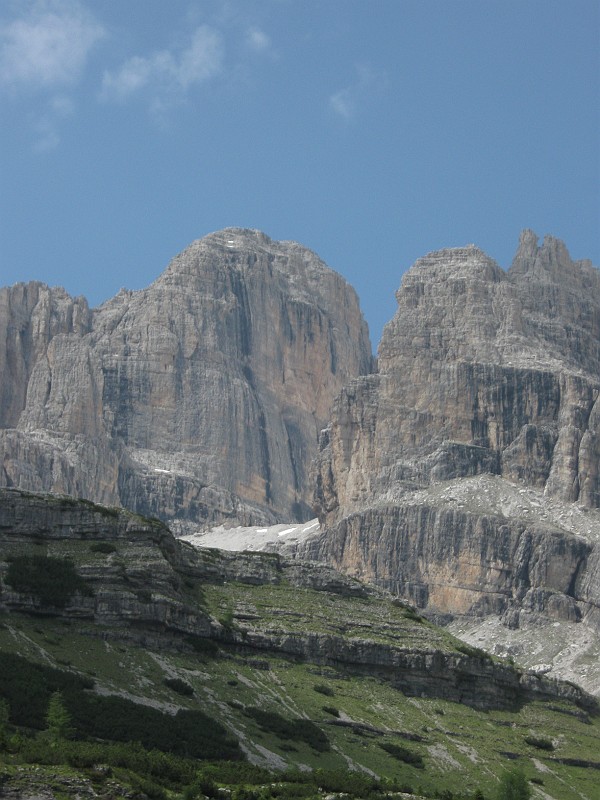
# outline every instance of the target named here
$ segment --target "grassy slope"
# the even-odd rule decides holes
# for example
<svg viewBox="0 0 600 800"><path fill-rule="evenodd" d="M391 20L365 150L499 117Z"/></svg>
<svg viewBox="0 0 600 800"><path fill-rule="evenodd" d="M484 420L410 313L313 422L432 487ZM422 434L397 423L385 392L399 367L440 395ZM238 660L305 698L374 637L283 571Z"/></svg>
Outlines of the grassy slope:
<svg viewBox="0 0 600 800"><path fill-rule="evenodd" d="M0 615L0 650L20 654L35 662L74 670L95 679L97 692L119 694L170 712L180 708L199 709L222 722L238 737L250 761L266 766L369 771L382 777L395 778L429 796L444 790L466 793L480 789L491 798L503 771L517 763L538 783L532 785L535 797L558 800L600 800L600 773L597 769L560 763L560 758L600 762L600 720L565 702L532 702L513 712L483 712L443 700L407 697L383 680L268 652L222 645L212 654L166 648L158 630L148 630L145 646L130 640L126 627L99 626L91 622L6 612ZM412 618L409 611L388 599L349 597L282 584L268 585L201 583L187 576L180 587L188 603L197 603L224 625L238 630L254 628L267 633L325 633L352 639L367 639L408 648L455 650L457 641L445 631ZM154 546L115 539L116 553L95 552L89 538L45 541L27 545L27 552L72 559L79 571L117 564L131 570L137 561L152 570L161 564L161 555ZM256 707L288 719L304 718L315 722L327 735L332 748L321 753L303 741L285 738L261 726L245 709ZM400 760L384 750L381 744L401 746L423 761L424 769ZM193 687L193 697L182 696L164 683L176 677ZM529 736L552 740L554 751L541 750L524 741ZM143 578L132 584L132 595L153 587ZM23 552L21 545L10 544L12 556Z"/></svg>
<svg viewBox="0 0 600 800"><path fill-rule="evenodd" d="M479 712L459 704L432 699L407 698L383 682L259 653L242 654L224 649L215 657L154 651L125 642L101 640L91 628L78 630L57 620L42 620L12 615L0 629L0 649L20 653L35 661L68 667L94 677L103 691L116 692L169 710L175 707L199 708L225 723L239 738L251 759L265 765L288 764L318 768L369 769L384 777L394 777L428 794L443 788L456 792L480 788L490 796L499 774L517 758L529 776L543 781L543 792L557 800L600 797L598 771L557 763L557 757L597 761L600 750L600 720L587 718L568 704L529 703L517 712ZM326 733L333 747L329 752L319 753L303 742L285 740L261 728L244 711L245 706L255 706L289 717L306 717L316 722ZM426 769L418 769L395 759L380 747L381 743L397 743L422 756ZM182 697L163 683L168 678L178 677L194 687L194 697ZM524 738L531 735L552 740L556 750L548 753L527 744ZM332 723L339 719L363 723L366 727L343 727ZM407 741L403 733L422 737L424 741ZM327 686L334 694L318 692L314 686ZM340 718L334 716L323 707L338 709ZM231 597L238 587L230 586Z"/></svg>

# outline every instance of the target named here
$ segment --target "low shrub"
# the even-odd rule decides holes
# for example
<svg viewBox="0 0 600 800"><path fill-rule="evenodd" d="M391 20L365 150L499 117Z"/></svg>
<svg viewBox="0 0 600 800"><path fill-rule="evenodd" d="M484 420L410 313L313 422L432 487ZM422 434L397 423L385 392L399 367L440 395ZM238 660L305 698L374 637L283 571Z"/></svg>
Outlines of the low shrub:
<svg viewBox="0 0 600 800"><path fill-rule="evenodd" d="M94 542L90 547L90 551L98 553L107 554L111 554L117 552L117 548L113 543L104 541L100 541L98 542Z"/></svg>
<svg viewBox="0 0 600 800"><path fill-rule="evenodd" d="M404 746L395 743L381 742L383 743L378 743L381 748L396 759L419 769L424 769L424 764L422 756L417 753L415 753Z"/></svg>
<svg viewBox="0 0 600 800"><path fill-rule="evenodd" d="M219 646L214 640L196 635L190 634L185 637L185 642L198 654L210 658L216 657L219 651Z"/></svg>
<svg viewBox="0 0 600 800"><path fill-rule="evenodd" d="M245 709L245 713L256 721L262 730L274 733L283 739L304 742L320 753L330 750L330 744L326 735L319 727L309 720L297 718L293 719L287 719L276 713L250 706Z"/></svg>
<svg viewBox="0 0 600 800"><path fill-rule="evenodd" d="M77 592L88 596L92 594L91 589L84 580L76 571L73 562L69 559L57 558L38 555L16 556L10 560L5 580L15 591L25 594L34 596L43 605L62 609L67 605L73 595Z"/></svg>
<svg viewBox="0 0 600 800"><path fill-rule="evenodd" d="M163 682L166 686L170 688L177 693L183 696L192 696L194 692L193 688L186 682L178 678L165 678Z"/></svg>
<svg viewBox="0 0 600 800"><path fill-rule="evenodd" d="M326 684L315 684L313 687L314 691L329 697L334 697L335 693L332 687L331 687Z"/></svg>
<svg viewBox="0 0 600 800"><path fill-rule="evenodd" d="M548 739L539 737L530 736L525 737L525 742L529 745L541 750L550 751L554 751L554 746L552 742Z"/></svg>
<svg viewBox="0 0 600 800"><path fill-rule="evenodd" d="M486 652L480 648L475 647L470 645L466 643L461 642L454 647L459 652L468 656L472 658L483 659L490 659L490 655Z"/></svg>

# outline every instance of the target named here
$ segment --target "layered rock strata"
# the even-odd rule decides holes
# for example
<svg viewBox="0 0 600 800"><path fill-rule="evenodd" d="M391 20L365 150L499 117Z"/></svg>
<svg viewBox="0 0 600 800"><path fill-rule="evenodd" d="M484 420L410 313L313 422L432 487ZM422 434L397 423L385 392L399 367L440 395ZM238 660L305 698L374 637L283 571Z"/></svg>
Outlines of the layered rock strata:
<svg viewBox="0 0 600 800"><path fill-rule="evenodd" d="M61 492L156 515L180 525L225 521L251 522L309 518L309 465L316 452L318 432L326 422L332 399L349 378L370 371L372 362L368 332L353 289L312 252L293 242L276 242L255 230L227 229L195 242L175 259L149 288L136 292L124 291L92 312L85 301L39 284L18 285L0 292L0 425L0 482L8 486Z"/></svg>
<svg viewBox="0 0 600 800"><path fill-rule="evenodd" d="M439 251L422 258L406 273L397 294L398 311L384 331L379 351L379 373L359 378L344 388L335 402L330 425L322 434L316 474L315 502L323 533L301 550L304 556L325 559L339 568L397 591L423 607L449 613L501 614L514 625L522 608L563 619L599 624L598 542L600 535L600 475L600 272L588 262L572 262L562 242L547 236L540 247L532 231L524 231L512 268L507 273L475 246ZM582 520L576 531L563 524L575 507ZM520 493L533 492L529 506L519 501Z"/></svg>
<svg viewBox="0 0 600 800"><path fill-rule="evenodd" d="M410 695L437 697L482 708L510 708L533 699L564 699L596 712L598 703L575 686L527 673L466 646L422 620L413 610L380 590L362 584L329 568L285 561L275 554L235 554L212 550L198 550L175 539L163 523L133 515L121 509L109 509L63 497L26 494L16 490L0 489L0 611L59 616L75 624L85 622L87 632L107 638L123 637L157 647L181 649L190 648L190 637L212 640L217 645L249 652L277 654L381 678ZM36 595L36 586L18 587L10 569L22 557L51 559L72 565L82 582L62 604L53 605ZM214 617L203 596L212 584L227 587L226 598L232 615L225 622ZM243 586L280 588L283 607L273 606L273 597L267 590L259 603L249 608ZM317 603L320 610L317 620L310 609Z"/></svg>

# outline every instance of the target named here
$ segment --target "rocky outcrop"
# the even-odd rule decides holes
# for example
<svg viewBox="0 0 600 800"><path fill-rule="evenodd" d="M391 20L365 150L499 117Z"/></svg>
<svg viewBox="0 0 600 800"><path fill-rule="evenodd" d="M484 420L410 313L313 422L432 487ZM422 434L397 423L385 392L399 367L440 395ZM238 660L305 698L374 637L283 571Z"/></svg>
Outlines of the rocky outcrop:
<svg viewBox="0 0 600 800"><path fill-rule="evenodd" d="M442 698L480 708L512 708L532 699L563 699L597 712L596 701L574 686L524 672L465 645L419 617L412 608L376 588L366 586L331 569L284 560L275 554L257 553L236 554L197 549L174 538L164 524L117 509L106 508L66 497L36 495L0 488L0 611L58 616L70 622L70 628L84 622L87 635L127 639L165 649L190 649L201 639L234 652L277 654L382 679L409 695ZM36 557L55 570L57 563L76 571L78 582L63 603L41 597L48 590L47 581L35 569ZM222 610L224 600L231 616L219 620L209 598L210 585L222 587L215 603ZM263 594L245 594L244 586L267 589ZM18 573L19 558L26 558L26 568Z"/></svg>
<svg viewBox="0 0 600 800"><path fill-rule="evenodd" d="M575 507L570 514L561 501L550 502L537 490L527 490L490 474L442 483L414 493L406 493L392 504L381 504L347 516L329 530L305 542L299 548L304 558L320 561L327 560L333 566L363 580L377 583L423 608L455 614L500 615L511 625L518 626L520 612L542 613L556 620L576 622L583 620L600 628L600 584L597 579L600 560L600 512Z"/></svg>
<svg viewBox="0 0 600 800"><path fill-rule="evenodd" d="M0 366L3 377L0 400L2 470L0 480L4 485L61 492L156 515L180 525L223 521L270 521L310 517L309 465L316 452L318 432L326 422L331 401L347 380L372 368L368 334L354 291L312 252L292 242L275 242L257 231L230 229L200 239L179 255L147 290L121 293L91 313L84 300L72 300L64 291L33 284L3 290L0 300Z"/></svg>
<svg viewBox="0 0 600 800"><path fill-rule="evenodd" d="M600 515L592 510L575 532L563 523L575 501L578 509L597 509L600 505L600 272L587 262L572 262L563 244L548 236L539 247L534 233L525 231L511 269L507 273L475 246L435 252L418 261L405 275L397 295L399 310L385 329L379 351L379 373L359 378L345 387L334 404L331 423L322 435L316 474L315 501L323 532L302 550L304 556L323 559L356 576L385 585L423 607L451 613L496 613L517 624L519 610L526 609L564 619L598 622L599 596L597 574ZM532 492L530 508L519 502L520 493Z"/></svg>

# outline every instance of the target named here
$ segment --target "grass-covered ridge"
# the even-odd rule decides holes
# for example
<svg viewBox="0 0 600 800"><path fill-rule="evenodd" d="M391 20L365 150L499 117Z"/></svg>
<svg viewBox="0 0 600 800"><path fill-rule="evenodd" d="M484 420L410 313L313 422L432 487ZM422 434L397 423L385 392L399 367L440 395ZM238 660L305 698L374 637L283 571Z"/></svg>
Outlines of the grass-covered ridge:
<svg viewBox="0 0 600 800"><path fill-rule="evenodd" d="M56 688L61 690L73 717L82 749L79 755L64 751L67 766L85 763L85 740L112 746L114 759L124 745L119 729L85 729L71 700L70 680L103 713L112 706L122 715L121 726L133 706L139 709L139 722L160 737L166 713L176 727L178 716L196 713L198 720L210 719L200 728L212 732L217 725L223 726L225 741L237 740L246 757L277 775L283 769L307 769L369 777L368 769L381 778L431 798L444 789L457 797L473 798L478 790L491 800L501 773L518 763L529 779L544 782L536 785L554 800L597 799L600 729L599 720L566 702L525 704L518 712L498 711L483 712L443 700L406 697L385 682L268 654L259 660L225 645L212 657L144 648L131 642L109 643L54 619L41 621L12 615L4 618L0 634L0 652L17 649L27 654L31 669L47 670L49 660L59 672L45 675L45 697ZM156 752L147 762L161 758L183 759L194 778L210 772L212 781L231 774L225 767L208 769L215 756L208 751L190 760L184 752L162 747L157 739L142 742L143 752ZM193 688L194 695L183 696L164 683L167 676L177 676ZM36 720L29 719L32 734L43 727L42 701ZM327 685L335 693L323 704L324 695L314 689L315 685ZM10 700L3 670L0 680L0 693ZM553 750L539 749L540 741L552 741ZM337 718L323 708L330 703L335 704ZM13 757L8 752L3 758L8 765ZM71 662L68 670L59 660ZM111 692L108 698L96 692ZM177 789L183 791L183 777Z"/></svg>

